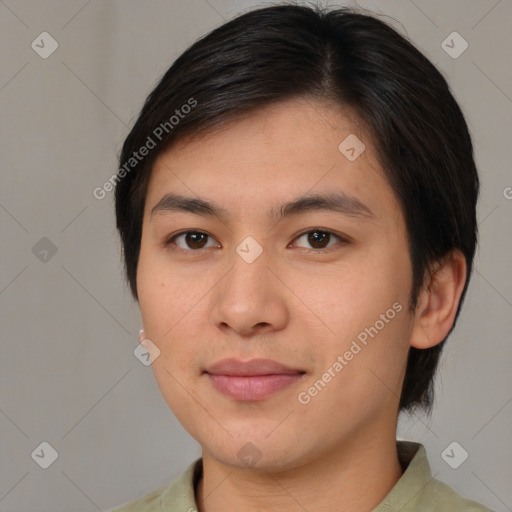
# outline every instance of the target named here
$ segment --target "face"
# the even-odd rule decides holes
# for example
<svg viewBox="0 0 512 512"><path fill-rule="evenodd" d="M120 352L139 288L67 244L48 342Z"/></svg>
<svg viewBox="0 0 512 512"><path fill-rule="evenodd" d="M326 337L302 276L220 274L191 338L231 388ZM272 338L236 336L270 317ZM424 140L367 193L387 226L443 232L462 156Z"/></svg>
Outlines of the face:
<svg viewBox="0 0 512 512"><path fill-rule="evenodd" d="M137 288L145 335L161 352L151 365L165 401L188 432L202 445L203 452L223 463L244 468L250 458L266 469L294 468L328 454L371 445L380 436L395 433L398 404L410 340L411 318L408 309L412 279L404 218L398 203L379 165L371 142L348 109L310 99L294 99L275 105L231 123L203 138L184 139L159 156L154 166L147 193L137 277ZM161 201L168 194L206 201L214 211L174 200ZM226 358L243 363L264 359L280 364L228 365L217 370L212 367ZM316 201L298 202L293 208L282 205L315 196ZM337 194L336 207L323 200ZM362 150L354 135L366 146Z"/></svg>

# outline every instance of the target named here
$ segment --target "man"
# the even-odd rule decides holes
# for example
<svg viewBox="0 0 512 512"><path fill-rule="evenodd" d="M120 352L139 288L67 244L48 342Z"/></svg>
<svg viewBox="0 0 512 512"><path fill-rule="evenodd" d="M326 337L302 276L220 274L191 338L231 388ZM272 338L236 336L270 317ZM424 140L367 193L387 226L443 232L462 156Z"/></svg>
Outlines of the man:
<svg viewBox="0 0 512 512"><path fill-rule="evenodd" d="M441 74L417 49L384 22L348 9L329 10L292 5L282 5L251 11L225 24L195 43L177 59L148 98L122 149L116 191L116 212L129 286L140 307L144 329L140 340L148 350L160 391L178 420L202 447L202 458L192 462L176 481L120 508L119 512L142 510L194 510L212 512L224 510L465 511L489 510L433 479L422 445L395 441L398 412L432 407L432 382L440 352L457 319L471 273L476 240L476 205L479 183L466 121Z"/></svg>

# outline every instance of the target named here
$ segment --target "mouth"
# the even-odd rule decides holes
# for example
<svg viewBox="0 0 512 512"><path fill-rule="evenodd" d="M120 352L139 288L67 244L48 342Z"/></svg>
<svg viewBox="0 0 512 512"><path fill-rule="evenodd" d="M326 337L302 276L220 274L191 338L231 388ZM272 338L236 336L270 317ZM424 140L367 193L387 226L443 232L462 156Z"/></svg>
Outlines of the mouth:
<svg viewBox="0 0 512 512"><path fill-rule="evenodd" d="M208 368L205 372L211 383L216 390L239 401L256 401L261 400L298 382L306 372L302 370L293 368L269 359L254 359L246 362L234 359L225 359Z"/></svg>

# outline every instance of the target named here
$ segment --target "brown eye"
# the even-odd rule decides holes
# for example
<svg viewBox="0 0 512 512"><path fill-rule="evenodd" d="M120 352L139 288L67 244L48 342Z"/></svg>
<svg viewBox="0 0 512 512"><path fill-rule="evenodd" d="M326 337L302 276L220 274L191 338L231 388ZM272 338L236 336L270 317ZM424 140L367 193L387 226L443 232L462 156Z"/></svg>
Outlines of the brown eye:
<svg viewBox="0 0 512 512"><path fill-rule="evenodd" d="M191 248L195 249L202 248L205 244L207 239L207 235L203 233L190 232L185 234L185 241L187 245Z"/></svg>
<svg viewBox="0 0 512 512"><path fill-rule="evenodd" d="M307 241L315 248L325 248L324 245L326 242L328 243L330 239L330 234L325 232L318 231L314 231L307 234Z"/></svg>
<svg viewBox="0 0 512 512"><path fill-rule="evenodd" d="M197 231L184 231L186 232L179 233L173 236L167 241L166 245L174 245L174 241L183 240L180 245L180 243L176 243L175 245L181 249L188 250L196 250L205 248L209 237L211 236L206 233ZM186 245L181 245L184 243Z"/></svg>
<svg viewBox="0 0 512 512"><path fill-rule="evenodd" d="M314 249L318 249L320 253L320 251L329 249L334 244L328 245L331 241L333 237L338 240L344 242L348 242L341 237L329 231L316 229L304 233L297 238L297 240L305 239L305 241Z"/></svg>

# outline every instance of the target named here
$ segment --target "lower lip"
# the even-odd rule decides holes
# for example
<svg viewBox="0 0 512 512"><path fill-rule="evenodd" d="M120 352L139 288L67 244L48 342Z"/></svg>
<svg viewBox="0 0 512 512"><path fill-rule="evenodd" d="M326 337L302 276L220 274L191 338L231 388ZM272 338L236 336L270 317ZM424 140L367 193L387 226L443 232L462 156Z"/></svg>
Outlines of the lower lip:
<svg viewBox="0 0 512 512"><path fill-rule="evenodd" d="M286 388L298 381L303 375L297 373L295 374L280 374L253 376L233 376L208 374L209 379L217 390L237 400L246 401L252 401L261 400L271 395L276 392Z"/></svg>

